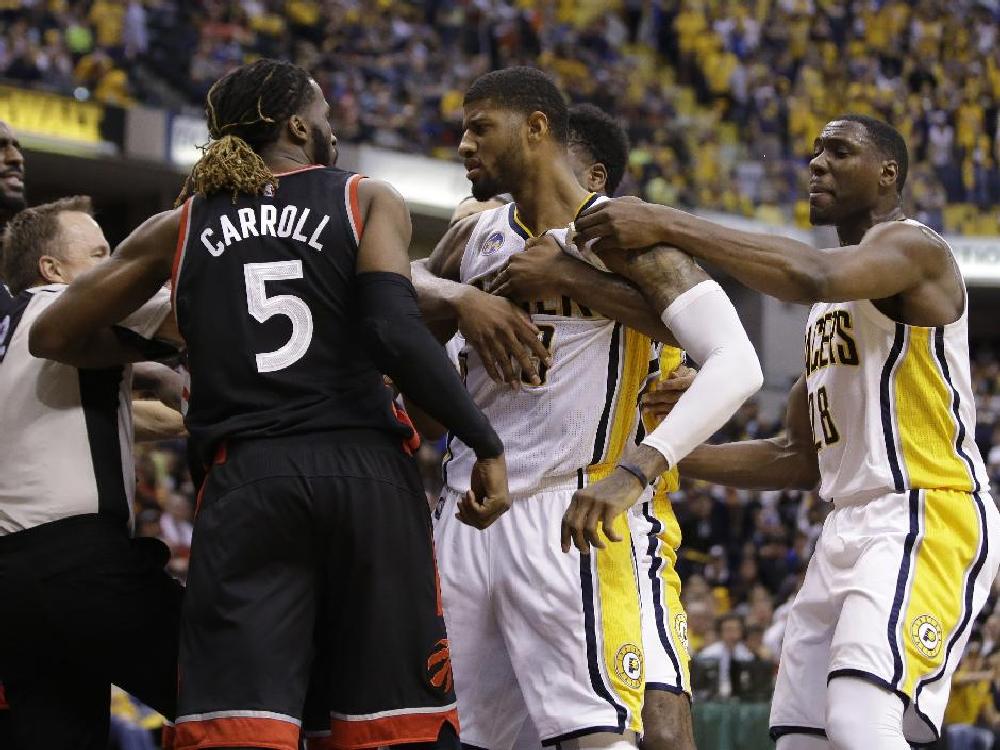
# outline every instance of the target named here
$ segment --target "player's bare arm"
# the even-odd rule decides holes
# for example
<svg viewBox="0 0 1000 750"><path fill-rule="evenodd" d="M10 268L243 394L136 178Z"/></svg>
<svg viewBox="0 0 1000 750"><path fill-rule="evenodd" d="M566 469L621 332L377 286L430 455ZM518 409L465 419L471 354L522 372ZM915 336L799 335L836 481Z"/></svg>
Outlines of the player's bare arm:
<svg viewBox="0 0 1000 750"><path fill-rule="evenodd" d="M488 375L496 382L506 382L515 388L519 387L523 373L529 382L536 385L541 382L531 356L545 362L549 355L539 338L540 332L526 312L508 300L487 293L459 281L461 259L467 242L478 220L475 215L451 227L426 261L413 263L413 279L422 312L434 325L446 322L453 327L437 329L439 337L450 338L456 327L481 357Z"/></svg>
<svg viewBox="0 0 1000 750"><path fill-rule="evenodd" d="M132 401L133 414L134 434L136 442L146 442L186 437L187 433L180 413L160 402L151 400L147 401Z"/></svg>
<svg viewBox="0 0 1000 750"><path fill-rule="evenodd" d="M408 251L411 234L410 216L402 197L387 183L375 180L363 180L359 187L359 199L365 221L356 265L362 323L368 335L370 353L380 370L391 377L395 385L433 419L448 427L476 451L477 460L472 473L472 487L459 504L458 517L465 523L480 528L488 527L510 507L504 454L501 442L466 392L450 362L422 323L411 284Z"/></svg>
<svg viewBox="0 0 1000 750"><path fill-rule="evenodd" d="M619 198L595 207L577 221L577 229L586 240L598 240L594 249L609 257L608 250L642 248L657 243L672 245L723 270L751 288L789 302L807 303L858 300L884 300L903 294L906 323L929 326L951 323L960 313L963 300L954 263L946 246L932 233L923 228L890 220L872 227L857 244L821 250L793 239L732 229L672 208Z"/></svg>
<svg viewBox="0 0 1000 750"><path fill-rule="evenodd" d="M514 300L523 301L564 295L612 320L617 321L660 342L675 344L673 337L637 287L629 281L615 274L604 272L587 263L568 255L550 234L527 240L524 251L511 256L491 288L492 293Z"/></svg>
<svg viewBox="0 0 1000 750"><path fill-rule="evenodd" d="M785 430L774 438L715 445L706 444L698 447L678 464L681 474L686 477L706 480L717 484L747 489L777 489L788 488L813 489L819 481L817 454L809 421L805 375L797 379L790 392L786 409Z"/></svg>
<svg viewBox="0 0 1000 750"><path fill-rule="evenodd" d="M146 359L139 351L115 342L111 327L139 308L155 294L170 276L180 220L180 208L154 216L142 224L125 239L109 259L76 279L37 319L30 330L28 347L34 356L49 358L79 367L99 367ZM177 336L173 322L166 322L158 333L176 342Z"/></svg>
<svg viewBox="0 0 1000 750"><path fill-rule="evenodd" d="M562 522L562 547L567 552L572 544L585 554L590 546L603 547L598 527L602 525L609 540L617 541L608 523L636 502L651 481L669 469L723 425L749 397L761 387L763 379L758 358L727 295L689 256L672 247L654 247L633 253L602 253L602 258L611 270L636 282L651 306L661 311L662 322L670 329L679 345L702 365L702 373L678 399L676 407L607 478L577 492Z"/></svg>

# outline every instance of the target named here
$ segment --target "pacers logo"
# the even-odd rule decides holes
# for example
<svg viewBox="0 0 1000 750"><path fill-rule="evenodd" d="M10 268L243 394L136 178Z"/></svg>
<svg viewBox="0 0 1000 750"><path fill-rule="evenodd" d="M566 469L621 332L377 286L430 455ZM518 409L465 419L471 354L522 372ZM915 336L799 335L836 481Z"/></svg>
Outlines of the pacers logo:
<svg viewBox="0 0 1000 750"><path fill-rule="evenodd" d="M690 647L688 639L688 626L686 614L680 613L675 616L674 621L674 629L677 636L680 640L685 650L690 656Z"/></svg>
<svg viewBox="0 0 1000 750"><path fill-rule="evenodd" d="M502 246L504 242L504 234L498 231L489 235L482 245L479 253L484 256L489 256L497 252Z"/></svg>
<svg viewBox="0 0 1000 750"><path fill-rule="evenodd" d="M642 654L638 647L632 644L625 644L618 650L615 660L615 667L618 677L629 687L634 690L641 689L643 675Z"/></svg>
<svg viewBox="0 0 1000 750"><path fill-rule="evenodd" d="M924 656L930 659L936 658L941 651L943 639L943 631L938 621L930 615L925 614L917 617L912 622L910 630L911 638L918 651Z"/></svg>

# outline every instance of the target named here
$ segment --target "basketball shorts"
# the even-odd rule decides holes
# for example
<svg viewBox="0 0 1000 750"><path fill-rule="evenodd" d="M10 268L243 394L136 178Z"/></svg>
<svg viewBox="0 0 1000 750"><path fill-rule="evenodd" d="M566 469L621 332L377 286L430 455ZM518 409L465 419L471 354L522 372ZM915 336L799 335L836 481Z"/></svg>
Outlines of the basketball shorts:
<svg viewBox="0 0 1000 750"><path fill-rule="evenodd" d="M792 732L824 736L827 682L842 675L867 680L898 695L906 706L903 730L908 741L915 744L933 743L939 736L952 676L965 648L974 620L985 603L998 568L998 512L990 495L936 490L912 490L907 493L892 493L856 504L837 502L826 520L802 586L790 609L770 718L772 739Z"/></svg>
<svg viewBox="0 0 1000 750"><path fill-rule="evenodd" d="M484 532L462 524L455 516L459 494L446 488L435 512L435 533L446 619L448 624L464 746L492 750L510 750L529 716L544 746L598 732L640 731L644 678L640 609L632 550L624 515L615 523L624 540L587 555L561 552L560 525L574 490L555 490L515 499L512 508Z"/></svg>
<svg viewBox="0 0 1000 750"><path fill-rule="evenodd" d="M676 551L680 544L681 533L668 496L658 492L652 499L637 504L628 512L638 572L646 676L646 690L658 690L691 696L689 663L690 659L687 637L687 616L681 601L681 582L675 568Z"/></svg>
<svg viewBox="0 0 1000 750"><path fill-rule="evenodd" d="M312 747L353 749L436 740L445 722L458 729L448 647L435 570L429 513L416 466L393 438L374 431L353 430L232 443L209 471L196 520L181 633L179 714L175 729L175 747L181 750L210 747L246 746L292 750L299 748L301 733Z"/></svg>

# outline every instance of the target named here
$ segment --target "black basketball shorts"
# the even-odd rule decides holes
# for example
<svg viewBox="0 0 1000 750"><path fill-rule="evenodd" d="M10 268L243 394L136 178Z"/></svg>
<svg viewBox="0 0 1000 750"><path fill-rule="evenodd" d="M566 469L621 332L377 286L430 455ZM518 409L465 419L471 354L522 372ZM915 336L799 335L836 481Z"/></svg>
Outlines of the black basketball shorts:
<svg viewBox="0 0 1000 750"><path fill-rule="evenodd" d="M393 438L378 432L355 430L229 443L209 472L196 520L181 632L179 708L173 745L181 750L210 747L247 746L295 750L306 736L312 748L365 748L436 740L444 722L459 730L448 646L440 600L428 507L414 462Z"/></svg>

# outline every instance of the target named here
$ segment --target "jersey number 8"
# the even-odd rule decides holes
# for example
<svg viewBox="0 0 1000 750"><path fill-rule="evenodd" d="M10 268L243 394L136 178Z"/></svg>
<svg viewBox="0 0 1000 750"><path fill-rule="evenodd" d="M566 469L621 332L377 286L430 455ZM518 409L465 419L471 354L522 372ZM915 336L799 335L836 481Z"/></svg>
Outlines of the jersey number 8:
<svg viewBox="0 0 1000 750"><path fill-rule="evenodd" d="M255 354L257 370L261 373L283 370L302 358L309 348L314 330L313 317L307 304L299 297L292 295L267 296L265 286L267 281L303 279L302 263L299 259L290 261L244 264L244 272L248 313L261 324L276 315L283 315L291 319L292 333L288 342L275 351Z"/></svg>

